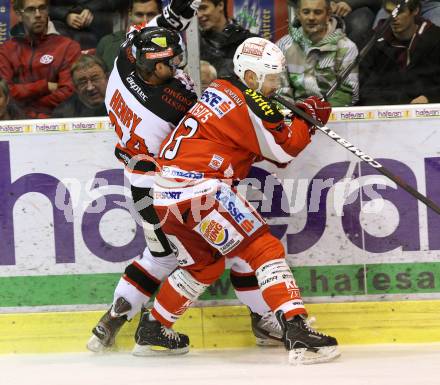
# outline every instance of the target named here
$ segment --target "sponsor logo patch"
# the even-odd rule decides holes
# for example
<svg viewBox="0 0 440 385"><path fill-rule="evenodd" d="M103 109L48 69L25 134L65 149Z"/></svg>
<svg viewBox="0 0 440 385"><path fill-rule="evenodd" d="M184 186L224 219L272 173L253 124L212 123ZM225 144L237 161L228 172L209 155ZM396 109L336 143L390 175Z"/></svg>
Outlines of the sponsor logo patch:
<svg viewBox="0 0 440 385"><path fill-rule="evenodd" d="M251 235L258 229L262 226L262 222L250 211L236 194L231 190L228 187L222 186L217 192L215 197L220 203L223 208L231 215L233 219L243 230L246 234Z"/></svg>
<svg viewBox="0 0 440 385"><path fill-rule="evenodd" d="M202 179L204 176L204 174L199 172L189 171L183 170L178 168L166 166L165 165L162 169L161 174L163 177L169 177L185 179L196 180Z"/></svg>
<svg viewBox="0 0 440 385"><path fill-rule="evenodd" d="M212 87L208 87L203 93L200 99L200 103L201 103L207 107L220 119L235 108L237 105L231 98L222 92Z"/></svg>
<svg viewBox="0 0 440 385"><path fill-rule="evenodd" d="M264 50L265 47L267 43L258 44L256 43L245 43L243 46L242 50L242 54L244 54L258 57L262 57Z"/></svg>
<svg viewBox="0 0 440 385"><path fill-rule="evenodd" d="M146 52L145 54L145 58L151 60L165 58L174 56L173 55L173 49L171 48L167 48L166 50L158 52Z"/></svg>
<svg viewBox="0 0 440 385"><path fill-rule="evenodd" d="M241 243L243 236L234 228L232 224L217 211L214 210L206 216L194 229L197 232L212 246L220 251L223 255L228 253Z"/></svg>
<svg viewBox="0 0 440 385"><path fill-rule="evenodd" d="M214 220L203 220L200 224L200 229L204 237L211 243L217 246L222 246L228 241L229 237L228 230L224 228L221 224Z"/></svg>
<svg viewBox="0 0 440 385"><path fill-rule="evenodd" d="M165 192L155 192L154 194L154 198L157 199L180 199L182 192L172 191L169 191Z"/></svg>
<svg viewBox="0 0 440 385"><path fill-rule="evenodd" d="M250 89L246 89L245 92L258 106L264 114L266 116L271 116L275 115L275 112L272 107L270 103L260 94L254 90Z"/></svg>
<svg viewBox="0 0 440 385"><path fill-rule="evenodd" d="M143 91L142 87L138 84L137 85L136 81L131 73L126 79L130 86L129 88L138 94L140 98L144 101L146 101L148 98L146 94Z"/></svg>

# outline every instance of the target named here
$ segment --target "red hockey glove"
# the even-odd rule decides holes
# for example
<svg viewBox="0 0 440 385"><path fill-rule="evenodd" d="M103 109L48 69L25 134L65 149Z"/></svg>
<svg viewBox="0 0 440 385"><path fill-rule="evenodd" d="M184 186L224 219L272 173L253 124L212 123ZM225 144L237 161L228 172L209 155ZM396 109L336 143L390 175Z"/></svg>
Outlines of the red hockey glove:
<svg viewBox="0 0 440 385"><path fill-rule="evenodd" d="M294 104L299 108L318 121L324 125L328 122L332 109L330 103L315 96L310 96L303 101ZM310 133L313 135L316 129L316 126L310 126Z"/></svg>

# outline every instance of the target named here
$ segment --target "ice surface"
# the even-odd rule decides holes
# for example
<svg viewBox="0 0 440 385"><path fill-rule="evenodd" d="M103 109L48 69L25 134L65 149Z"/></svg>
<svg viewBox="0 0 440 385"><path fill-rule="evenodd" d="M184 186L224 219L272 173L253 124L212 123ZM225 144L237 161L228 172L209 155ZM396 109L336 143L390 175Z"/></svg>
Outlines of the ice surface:
<svg viewBox="0 0 440 385"><path fill-rule="evenodd" d="M283 348L259 348L228 350L192 351L188 355L173 357L134 357L127 353L110 353L102 355L94 355L90 353L30 355L8 355L0 356L0 385L191 385L260 385L285 384L314 385L440 385L440 343L419 345L389 345L345 346L341 347L342 355L336 362L305 366L291 366L287 364L287 354Z"/></svg>

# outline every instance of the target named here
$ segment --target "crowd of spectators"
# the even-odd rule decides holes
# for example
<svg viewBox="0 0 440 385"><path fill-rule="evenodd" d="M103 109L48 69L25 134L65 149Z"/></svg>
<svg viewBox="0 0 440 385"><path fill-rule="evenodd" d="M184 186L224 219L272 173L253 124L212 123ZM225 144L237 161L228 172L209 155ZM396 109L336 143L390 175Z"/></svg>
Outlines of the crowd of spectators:
<svg viewBox="0 0 440 385"><path fill-rule="evenodd" d="M392 24L390 29L386 31L384 37L377 42L360 64L361 84L361 105L431 103L440 103L440 28L427 20L419 19L419 7L415 1L410 1L407 6ZM385 3L385 10L388 14L394 9L394 0Z"/></svg>
<svg viewBox="0 0 440 385"><path fill-rule="evenodd" d="M440 28L440 0L409 0L403 9L358 64L358 54L372 36L374 28L380 28L400 0L289 0L295 6L294 21L289 23L288 33L277 42L285 54L287 64L286 83L279 92L297 101L312 95L327 97L333 106L433 103L440 102ZM151 20L162 11L162 0L132 0L129 5L121 0L30 0L14 0L13 6L18 21L10 31L10 38L0 46L0 120L31 118L105 116L104 98L107 80L120 46L125 39L127 26ZM214 78L233 75L233 56L236 49L245 39L256 35L238 24L228 12L228 0L201 0L198 16L200 36L200 64L202 89L206 88ZM340 80L340 74L349 66L354 67L346 78ZM327 92L338 79L338 85L333 94L328 96ZM115 30L114 21L120 19L123 28Z"/></svg>
<svg viewBox="0 0 440 385"><path fill-rule="evenodd" d="M108 79L106 67L102 59L94 55L82 55L73 65L71 69L71 75L73 82L75 92L71 97L55 109L52 116L60 118L65 117L83 117L104 116L107 114L105 106L105 93Z"/></svg>
<svg viewBox="0 0 440 385"><path fill-rule="evenodd" d="M96 55L102 58L109 72L113 69L114 61L119 51L119 48L126 38L126 30L123 29L118 31L110 33L102 37L99 41L96 48ZM128 24L138 24L149 21L162 12L162 5L161 0L132 0L129 6L128 13Z"/></svg>
<svg viewBox="0 0 440 385"><path fill-rule="evenodd" d="M330 0L299 0L296 13L298 24L290 29L290 33L281 39L278 44L285 55L286 59L289 84L281 92L297 100L306 98L311 95L323 97L337 78L341 71L355 61L359 51L356 46L345 34L343 30L342 21L331 14ZM350 74L339 86L334 94L328 99L333 106L346 106L355 104L358 99L359 87L357 67Z"/></svg>
<svg viewBox="0 0 440 385"><path fill-rule="evenodd" d="M0 76L8 82L11 97L28 118L39 118L50 117L53 109L72 95L73 91L73 85L70 74L71 66L81 53L79 44L69 38L59 34L48 17L49 6L47 0L15 0L14 6L19 22L11 29L11 38L0 47Z"/></svg>
<svg viewBox="0 0 440 385"><path fill-rule="evenodd" d="M49 15L59 33L72 39L78 42L82 49L86 49L95 48L100 38L113 31L113 17L116 11L120 10L125 6L126 2L121 0L51 0Z"/></svg>
<svg viewBox="0 0 440 385"><path fill-rule="evenodd" d="M5 79L0 78L0 120L12 120L25 118L24 117L23 113L19 110L10 97L8 84Z"/></svg>

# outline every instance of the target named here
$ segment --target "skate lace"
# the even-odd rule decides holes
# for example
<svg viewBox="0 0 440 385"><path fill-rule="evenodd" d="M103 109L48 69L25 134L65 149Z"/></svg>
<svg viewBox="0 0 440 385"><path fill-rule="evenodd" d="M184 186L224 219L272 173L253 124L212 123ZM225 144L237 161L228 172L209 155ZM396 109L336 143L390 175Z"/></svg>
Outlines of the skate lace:
<svg viewBox="0 0 440 385"><path fill-rule="evenodd" d="M263 329L270 330L277 332L281 334L282 334L282 330L280 325L272 311L268 311L262 315L260 322L260 325Z"/></svg>
<svg viewBox="0 0 440 385"><path fill-rule="evenodd" d="M166 327L162 325L161 327L161 331L164 336L168 339L172 339L178 341L180 340L180 336L179 333L172 329Z"/></svg>
<svg viewBox="0 0 440 385"><path fill-rule="evenodd" d="M313 315L312 317L305 319L304 320L304 325L309 332L313 334L321 336L328 337L326 334L319 332L311 326L312 324L316 322L316 319Z"/></svg>

